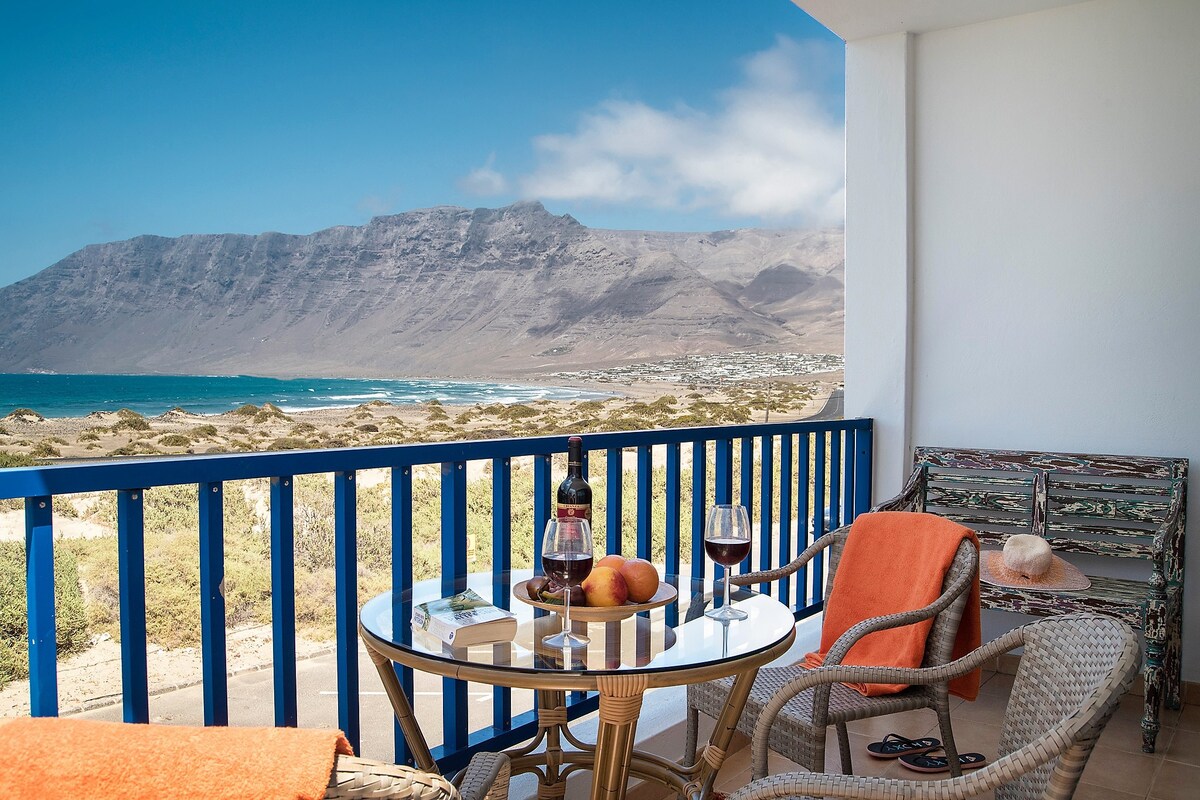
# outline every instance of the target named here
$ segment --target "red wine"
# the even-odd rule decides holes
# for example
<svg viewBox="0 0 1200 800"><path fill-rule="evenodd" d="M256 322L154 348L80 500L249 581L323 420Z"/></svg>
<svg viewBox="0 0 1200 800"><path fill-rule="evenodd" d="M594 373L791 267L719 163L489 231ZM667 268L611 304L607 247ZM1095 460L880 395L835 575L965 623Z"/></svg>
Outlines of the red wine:
<svg viewBox="0 0 1200 800"><path fill-rule="evenodd" d="M724 566L731 566L740 562L749 554L751 546L751 540L738 538L716 538L712 539L705 539L704 545L707 555L715 562Z"/></svg>
<svg viewBox="0 0 1200 800"><path fill-rule="evenodd" d="M582 442L579 436L571 436L568 441L568 469L567 476L558 487L556 497L556 517L579 517L587 520L590 524L592 520L592 489L582 476Z"/></svg>
<svg viewBox="0 0 1200 800"><path fill-rule="evenodd" d="M542 559L543 570L546 574L560 583L569 586L577 585L592 572L594 560L591 554L572 553L564 554L543 554Z"/></svg>

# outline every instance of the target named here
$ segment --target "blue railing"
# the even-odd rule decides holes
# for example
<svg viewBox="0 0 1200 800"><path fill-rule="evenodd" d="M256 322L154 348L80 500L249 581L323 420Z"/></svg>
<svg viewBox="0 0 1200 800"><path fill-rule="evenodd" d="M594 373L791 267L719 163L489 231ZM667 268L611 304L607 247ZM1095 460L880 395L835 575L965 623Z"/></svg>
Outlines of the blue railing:
<svg viewBox="0 0 1200 800"><path fill-rule="evenodd" d="M226 481L269 478L274 700L275 725L295 726L298 715L296 652L293 486L296 475L334 473L334 486L338 724L358 750L360 735L357 602L356 471L383 468L391 469L392 584L401 591L413 587L413 469L421 465L441 465L441 589L448 594L463 588L467 574L467 462L491 461L493 602L508 607L507 575L512 566L512 458L533 457L534 565L553 497L552 454L566 452L566 436L337 449L119 460L0 470L0 499L25 498L31 715L58 715L54 589L53 496L83 492L116 491L123 713L129 723L149 720L143 496L146 488L185 484L198 486L201 642L205 725L228 725L224 575L223 491ZM636 452L636 555L649 558L652 544L654 447L665 448L664 570L676 575L687 562L693 576L703 577L709 568L703 552L703 519L710 496L717 502L741 502L760 518L758 545L742 567L759 570L786 563L813 540L869 508L872 444L871 420L796 422L591 434L583 437L588 453L606 453L607 478L603 497L607 552L622 551L624 450ZM466 683L443 680L443 745L434 752L445 768L453 768L477 749L506 747L536 733L534 712L513 715L510 689L494 690L492 725L468 731ZM798 619L819 610L823 589L823 565L818 561L791 580L760 586L794 609ZM691 504L691 553L683 553L682 509ZM576 715L595 709L596 700L575 692L570 709ZM395 733L396 759L403 762L408 756L397 726ZM690 486L684 486L684 445L690 445ZM402 684L412 696L412 671L398 668Z"/></svg>

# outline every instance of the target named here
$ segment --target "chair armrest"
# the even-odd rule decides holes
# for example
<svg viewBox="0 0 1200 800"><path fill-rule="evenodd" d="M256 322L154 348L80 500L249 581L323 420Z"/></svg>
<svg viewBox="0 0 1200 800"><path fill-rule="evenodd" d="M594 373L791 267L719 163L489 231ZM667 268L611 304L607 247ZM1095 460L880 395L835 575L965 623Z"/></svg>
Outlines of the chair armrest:
<svg viewBox="0 0 1200 800"><path fill-rule="evenodd" d="M464 800L503 800L507 798L510 774L510 763L508 757L502 753L480 752L473 756L465 769L455 777L454 782Z"/></svg>
<svg viewBox="0 0 1200 800"><path fill-rule="evenodd" d="M920 609L872 618L858 623L843 633L826 654L824 663L830 666L840 664L847 653L860 639L873 632L901 627L932 618L949 606L973 584L976 569L958 576L932 603Z"/></svg>
<svg viewBox="0 0 1200 800"><path fill-rule="evenodd" d="M876 667L845 665L825 666L807 671L784 684L773 696L759 715L752 740L752 762L755 775L765 775L769 735L776 718L789 701L809 688L836 683L874 683L924 685L942 682L968 674L988 661L1024 643L1024 628L1017 628L962 657L942 666L918 668Z"/></svg>
<svg viewBox="0 0 1200 800"><path fill-rule="evenodd" d="M882 502L871 508L871 512L884 511L915 511L919 512L924 510L924 501L927 479L927 470L922 467L917 467L910 475L903 488L897 496Z"/></svg>
<svg viewBox="0 0 1200 800"><path fill-rule="evenodd" d="M1154 563L1160 566L1165 577L1170 578L1177 570L1176 557L1182 562L1185 519L1186 491L1178 488L1175 493L1163 524L1156 530L1152 544L1152 552Z"/></svg>
<svg viewBox="0 0 1200 800"><path fill-rule="evenodd" d="M729 578L732 585L743 586L757 583L774 581L794 573L809 562L819 553L849 534L849 527L845 526L826 534L816 540L792 561L785 565L775 569L747 573Z"/></svg>

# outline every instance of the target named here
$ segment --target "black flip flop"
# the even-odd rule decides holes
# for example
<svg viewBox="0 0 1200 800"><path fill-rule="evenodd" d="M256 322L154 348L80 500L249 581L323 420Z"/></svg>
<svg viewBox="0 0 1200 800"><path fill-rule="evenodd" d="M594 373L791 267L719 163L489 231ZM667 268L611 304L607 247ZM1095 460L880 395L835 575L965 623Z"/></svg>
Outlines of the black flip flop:
<svg viewBox="0 0 1200 800"><path fill-rule="evenodd" d="M940 756L925 754L916 754L899 757L901 765L911 770L926 773L949 772L949 760L941 747L936 749L944 753ZM987 763L986 757L980 753L960 753L958 759L961 770L967 770L982 767Z"/></svg>
<svg viewBox="0 0 1200 800"><path fill-rule="evenodd" d="M922 754L941 747L941 741L932 737L927 737L914 740L895 733L888 733L882 741L869 743L866 748L869 755L876 758L885 759L890 759L908 755Z"/></svg>

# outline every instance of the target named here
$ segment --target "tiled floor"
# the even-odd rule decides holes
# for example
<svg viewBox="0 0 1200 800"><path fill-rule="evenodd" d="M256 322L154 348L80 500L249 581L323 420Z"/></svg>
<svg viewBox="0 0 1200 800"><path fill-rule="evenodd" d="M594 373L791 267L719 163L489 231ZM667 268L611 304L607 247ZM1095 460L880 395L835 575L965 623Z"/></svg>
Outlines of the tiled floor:
<svg viewBox="0 0 1200 800"><path fill-rule="evenodd" d="M1200 706L1190 704L1181 711L1164 711L1156 754L1141 753L1141 697L1127 696L1094 750L1075 797L1079 800L1131 800L1135 798L1159 800L1195 800L1200 797ZM1009 675L987 673L978 699L973 702L956 701L952 709L956 742L961 752L976 751L994 758L1012 679ZM855 773L917 780L943 778L949 775L922 775L903 768L897 762L872 759L865 754L865 745L892 731L911 737L939 734L933 712L923 710L849 724ZM750 752L747 741L739 736L742 747L728 757L717 783L718 789L729 793L750 781ZM672 748L683 748L684 727L682 723L656 737L653 751L665 754ZM630 791L630 800L656 800L675 796L646 786ZM831 728L826 768L831 772L840 772L835 733ZM773 753L770 764L771 772L792 771L800 768Z"/></svg>

